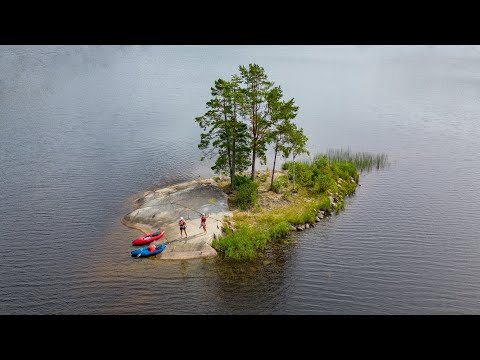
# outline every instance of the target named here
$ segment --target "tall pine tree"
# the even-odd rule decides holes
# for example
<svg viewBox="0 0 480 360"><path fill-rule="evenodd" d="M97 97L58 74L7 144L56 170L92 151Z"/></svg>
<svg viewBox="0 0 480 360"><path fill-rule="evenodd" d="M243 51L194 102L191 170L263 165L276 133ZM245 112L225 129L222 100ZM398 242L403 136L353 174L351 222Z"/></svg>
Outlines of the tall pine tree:
<svg viewBox="0 0 480 360"><path fill-rule="evenodd" d="M269 97L270 103L269 107L271 112L271 116L273 124L273 128L270 134L270 140L273 144L274 156L271 179L270 190L272 190L274 178L277 156L278 152L285 152L285 148L288 144L289 139L292 137L291 133L296 130L292 121L297 116L298 106L294 106L294 98L286 102L280 100L281 96L279 97L274 94L273 97Z"/></svg>
<svg viewBox="0 0 480 360"><path fill-rule="evenodd" d="M257 157L266 162L266 146L268 142L268 135L272 122L268 114L268 108L266 98L270 89L274 85L268 79L263 68L256 64L249 64L248 69L244 66L239 67L241 77L245 86L242 90L244 95L242 107L242 115L246 117L250 125L249 129L251 141L251 179L254 180L255 176L255 167Z"/></svg>
<svg viewBox="0 0 480 360"><path fill-rule="evenodd" d="M235 179L235 174L246 170L250 164L249 157L250 153L249 142L249 134L247 130L247 125L239 120L239 109L242 103L243 94L240 90L239 85L241 81L238 76L233 76L231 82L220 79L216 81L214 87L210 89L213 99L207 102L206 106L208 110L204 115L196 118L196 121L205 132L201 134L201 140L198 146L203 152L202 161L207 157L211 158L217 155L217 158L212 169L218 174L229 175L231 183L231 190L234 191Z"/></svg>
<svg viewBox="0 0 480 360"><path fill-rule="evenodd" d="M303 153L310 154L306 148L306 144L308 140L307 136L303 134L303 129L298 127L293 123L289 130L286 134L285 144L282 148L284 157L287 158L291 153L292 157L292 167L293 187L293 191L295 191L295 158L299 155Z"/></svg>

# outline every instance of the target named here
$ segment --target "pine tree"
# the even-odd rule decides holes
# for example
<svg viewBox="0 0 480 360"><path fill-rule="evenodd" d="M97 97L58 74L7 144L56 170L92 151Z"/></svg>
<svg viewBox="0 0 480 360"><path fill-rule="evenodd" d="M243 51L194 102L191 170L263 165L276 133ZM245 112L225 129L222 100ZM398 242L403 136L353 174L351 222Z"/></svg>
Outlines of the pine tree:
<svg viewBox="0 0 480 360"><path fill-rule="evenodd" d="M254 180L255 176L255 166L257 157L262 161L266 162L266 146L268 142L268 138L269 130L272 124L271 120L268 115L268 111L266 98L269 91L273 84L268 79L263 68L256 64L249 64L248 70L244 65L239 67L241 77L245 86L242 90L244 95L242 106L242 115L248 119L250 125L249 129L250 135L251 157L251 179Z"/></svg>
<svg viewBox="0 0 480 360"><path fill-rule="evenodd" d="M212 158L216 155L218 156L212 169L216 174L230 175L231 186L231 190L234 191L235 178L235 174L246 170L250 163L249 158L250 152L249 145L249 135L247 129L247 125L239 119L239 109L242 103L243 95L239 86L241 79L237 76L233 76L231 82L220 79L216 80L214 87L210 89L213 99L207 102L206 106L208 110L204 115L196 118L196 121L205 132L201 134L201 140L198 146L203 152L201 160L203 160L207 157Z"/></svg>
<svg viewBox="0 0 480 360"><path fill-rule="evenodd" d="M277 155L279 151L285 152L284 146L288 143L289 134L294 130L293 124L291 121L297 116L298 106L294 106L294 100L293 98L287 102L281 101L283 93L280 87L276 87L271 90L267 97L268 108L272 123L273 128L270 132L269 137L269 141L273 143L274 153L274 157L271 180L270 190L272 190L273 186Z"/></svg>
<svg viewBox="0 0 480 360"><path fill-rule="evenodd" d="M303 153L310 154L306 148L306 144L308 140L307 136L303 135L303 129L298 127L293 123L289 130L286 134L286 139L285 144L282 148L284 157L287 158L291 153L292 157L292 167L293 187L293 191L295 191L295 158L299 155Z"/></svg>

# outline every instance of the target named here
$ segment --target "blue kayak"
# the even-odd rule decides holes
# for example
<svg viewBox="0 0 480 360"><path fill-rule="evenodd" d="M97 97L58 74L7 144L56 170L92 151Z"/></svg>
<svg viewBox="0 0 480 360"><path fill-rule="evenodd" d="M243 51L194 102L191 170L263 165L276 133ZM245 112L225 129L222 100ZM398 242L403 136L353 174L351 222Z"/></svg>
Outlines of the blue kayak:
<svg viewBox="0 0 480 360"><path fill-rule="evenodd" d="M146 257L156 255L161 252L166 248L166 245L164 244L160 244L162 245L156 245L156 250L155 250L152 252L150 251L149 246L144 247L139 249L137 249L131 252L131 255L134 257Z"/></svg>

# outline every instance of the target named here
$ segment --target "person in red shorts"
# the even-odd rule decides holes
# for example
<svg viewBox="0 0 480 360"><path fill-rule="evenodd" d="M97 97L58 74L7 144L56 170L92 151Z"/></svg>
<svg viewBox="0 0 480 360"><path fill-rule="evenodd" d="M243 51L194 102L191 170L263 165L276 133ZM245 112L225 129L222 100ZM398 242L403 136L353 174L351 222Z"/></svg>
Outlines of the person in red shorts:
<svg viewBox="0 0 480 360"><path fill-rule="evenodd" d="M206 223L207 217L204 212L203 214L202 212L201 217L201 227L203 227L204 234L208 233L207 232Z"/></svg>

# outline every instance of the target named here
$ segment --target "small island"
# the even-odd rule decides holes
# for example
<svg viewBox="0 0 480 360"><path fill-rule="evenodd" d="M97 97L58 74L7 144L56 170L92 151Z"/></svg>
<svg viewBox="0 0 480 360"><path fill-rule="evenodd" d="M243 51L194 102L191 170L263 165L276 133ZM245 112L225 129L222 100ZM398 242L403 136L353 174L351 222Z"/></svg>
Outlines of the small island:
<svg viewBox="0 0 480 360"><path fill-rule="evenodd" d="M167 235L161 240L169 246L156 258L163 259L188 259L215 256L219 254L224 257L238 260L255 258L269 243L286 238L291 231L302 231L313 227L325 217L340 213L344 209L346 198L355 194L359 179L358 167L360 171L384 167L388 160L385 154L351 153L347 150L331 151L310 161L297 162L297 184L294 191L291 163L287 162L274 174L273 189L270 190L272 172L268 170L257 170L253 182L247 175L239 176L237 191L230 192L230 179L226 176L194 180L146 192L134 202L135 209L123 217L122 223L130 227L149 233L158 228L165 230ZM178 223L179 216L186 218L188 238L181 238ZM200 225L200 213L208 214L206 235Z"/></svg>
<svg viewBox="0 0 480 360"><path fill-rule="evenodd" d="M147 192L135 200L135 209L123 217L122 224L149 233L159 228L167 232L161 241L169 245L158 257L164 259L188 259L213 256L217 255L217 251L221 252L239 253L234 258L253 258L252 254L240 255L239 247L249 251L262 250L269 241L285 237L289 231L301 231L315 226L315 223L337 210L343 209L344 196L353 194L357 184L354 178L350 179L351 184L343 186L350 191L341 191L330 194L326 197L319 197L317 201L312 198L301 188L294 193L285 189L277 193L268 191L267 180L269 171L256 171L256 181L258 188L258 202L253 210L241 210L237 208L231 212L230 207L235 207L235 198L233 194L228 195L229 179L225 177L195 180ZM181 238L178 223L179 216L184 217L187 222L188 237ZM200 213L208 214L206 235L200 225ZM255 236L248 236L249 231L261 235L260 242L265 242L264 246L260 246ZM279 171L276 179L287 176L285 171ZM228 242L238 241L238 245L230 248ZM241 240L235 239L235 235L242 236ZM343 180L339 178L340 190Z"/></svg>
<svg viewBox="0 0 480 360"><path fill-rule="evenodd" d="M135 201L135 209L121 220L123 224L149 233L158 228L167 232L163 240L169 246L157 257L163 259L185 259L220 255L227 259L240 260L254 259L273 241L287 237L290 231L300 231L312 227L324 217L342 210L345 205L345 198L354 194L359 181L359 171L384 165L387 161L385 154L352 153L348 150L329 150L323 154L315 154L313 158L298 160L305 155L310 155L307 145L308 139L301 128L292 121L298 116L299 108L293 99L283 101L283 90L268 79L264 69L255 63L248 66L239 66L239 73L232 76L230 80L217 79L211 89L212 99L206 103L207 112L195 119L202 130L198 147L202 152L201 160L215 159L212 169L218 176L212 179L201 179L147 192ZM272 169L256 170L256 164L267 165L267 149L270 145L274 155ZM187 221L187 238L181 237L178 221L181 216ZM207 214L207 234L200 226L201 213ZM277 162L280 158L285 159L279 171Z"/></svg>

